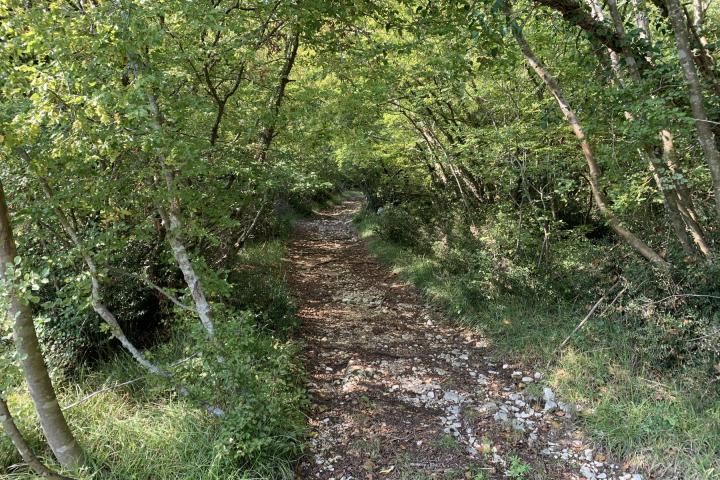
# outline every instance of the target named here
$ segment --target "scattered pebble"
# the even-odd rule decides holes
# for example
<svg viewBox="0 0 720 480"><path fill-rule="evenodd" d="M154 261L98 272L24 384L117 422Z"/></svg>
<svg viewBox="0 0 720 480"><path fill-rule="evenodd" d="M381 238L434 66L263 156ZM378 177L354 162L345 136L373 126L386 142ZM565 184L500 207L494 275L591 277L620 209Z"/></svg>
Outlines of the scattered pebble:
<svg viewBox="0 0 720 480"><path fill-rule="evenodd" d="M393 274L383 273L382 280L367 278L354 266L364 260L343 256L337 245L346 242L352 247L358 244L348 225L349 214L331 215L301 221L308 232L303 244L290 248L290 259L312 256L316 267L310 272L299 260L292 275L297 283L306 282L299 315L313 327L307 333L307 354L310 377L307 388L317 398L322 397L309 421L313 431L303 478L341 480L397 478L400 468L390 463L393 459L376 457L370 465L369 442L377 437L403 452L434 452L443 435L449 435L459 446L452 460L463 467L482 458L491 462L495 474L510 476L509 455L519 452L532 463L532 457L563 472L562 477L590 480L644 480L640 473L625 471L577 433L572 419L580 407L561 401L550 387L542 384L544 375L517 364L497 362L487 349L487 341L469 329L444 325L437 309L412 296ZM531 383L543 386L541 399L529 393ZM419 467L435 472L437 467L423 457ZM392 415L399 402L409 408L403 415ZM356 276L337 275L352 268Z"/></svg>

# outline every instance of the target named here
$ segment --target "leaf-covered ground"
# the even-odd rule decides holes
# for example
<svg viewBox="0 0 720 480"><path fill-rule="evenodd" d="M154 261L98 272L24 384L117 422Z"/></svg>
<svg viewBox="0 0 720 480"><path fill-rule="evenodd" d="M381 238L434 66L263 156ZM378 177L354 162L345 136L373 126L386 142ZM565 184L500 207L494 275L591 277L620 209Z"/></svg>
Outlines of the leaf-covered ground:
<svg viewBox="0 0 720 480"><path fill-rule="evenodd" d="M313 401L310 419L312 434L309 450L299 468L299 477L342 480L359 479L488 479L492 478L593 479L636 479L643 478L587 440L573 422L576 408L555 398L552 391L542 386L542 372L529 371L511 361L495 358L485 339L475 330L451 324L436 309L427 305L418 292L373 258L353 230L351 220L362 204L358 197L298 224L297 233L288 253L290 277L303 325L300 333Z"/></svg>

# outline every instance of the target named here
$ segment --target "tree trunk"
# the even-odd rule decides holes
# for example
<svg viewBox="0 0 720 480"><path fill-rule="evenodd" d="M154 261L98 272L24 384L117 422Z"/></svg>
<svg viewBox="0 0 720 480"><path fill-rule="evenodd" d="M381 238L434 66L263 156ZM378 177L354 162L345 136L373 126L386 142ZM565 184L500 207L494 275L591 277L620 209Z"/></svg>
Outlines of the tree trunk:
<svg viewBox="0 0 720 480"><path fill-rule="evenodd" d="M677 194L682 203L687 206L691 218L696 221L700 221L695 208L690 191L687 184L686 178L682 169L677 163L672 133L665 129L660 132L660 136L662 141L663 157L668 168L672 174L673 180Z"/></svg>
<svg viewBox="0 0 720 480"><path fill-rule="evenodd" d="M173 211L173 206L166 210L164 206L158 205L157 209L161 217L163 223L168 233L167 238L173 252L174 257L181 271L193 298L198 316L210 339L214 339L215 331L211 308L205 296L200 279L196 273L193 265L182 238L181 231L181 225L178 213Z"/></svg>
<svg viewBox="0 0 720 480"><path fill-rule="evenodd" d="M72 433L60 408L39 344L30 307L18 294L12 286L12 279L7 277L8 267L14 265L16 250L6 201L2 183L0 183L0 278L4 283L8 292L8 314L13 321L13 334L22 369L41 425L51 449L62 466L69 470L75 470L84 465L85 461L84 453Z"/></svg>
<svg viewBox="0 0 720 480"><path fill-rule="evenodd" d="M627 50L628 46L628 41L618 34L604 22L598 20L593 17L592 13L588 11L580 0L533 0L534 3L546 6L559 12L568 23L578 26L586 32L594 39L600 42L617 53L621 54ZM645 52L641 50L637 53L642 53L641 57L644 61ZM643 62L642 67L648 66ZM637 49L636 45L630 48Z"/></svg>
<svg viewBox="0 0 720 480"><path fill-rule="evenodd" d="M663 167L657 158L651 156L649 161L650 169L658 189L661 193L663 200L664 207L669 218L672 229L682 248L684 253L688 256L695 256L695 252L692 247L679 209L677 203L677 198L673 189L667 189L663 183L661 172Z"/></svg>
<svg viewBox="0 0 720 480"><path fill-rule="evenodd" d="M601 6L600 5L597 0L586 0L591 8L592 16L597 20L604 23L605 16ZM618 53L609 48L606 47L610 58L610 63L613 71L618 78L621 78L621 74L619 58Z"/></svg>
<svg viewBox="0 0 720 480"><path fill-rule="evenodd" d="M152 373L170 379L170 374L148 360L127 337L119 323L102 299L99 273L94 260L85 248L77 233L62 208L53 204L54 200L53 192L46 177L38 176L43 192L50 203L63 229L74 244L80 251L91 278L91 296L93 309L106 323L110 328L111 334L116 338L138 363ZM29 165L29 159L25 153L24 158Z"/></svg>
<svg viewBox="0 0 720 480"><path fill-rule="evenodd" d="M182 236L182 225L179 201L175 192L175 175L166 164L164 154L159 154L158 159L160 168L170 200L168 209L158 203L157 210L168 233L167 238L173 252L174 257L181 270L194 302L198 316L210 339L214 338L215 331L212 316L212 310L205 296L200 278L196 273L192 262L185 246ZM150 105L153 118L152 125L155 130L162 130L163 118L156 96L151 92L147 92L147 97Z"/></svg>
<svg viewBox="0 0 720 480"><path fill-rule="evenodd" d="M560 108L567 120L580 144L588 166L589 174L589 182L596 205L610 226L622 239L653 264L665 268L669 264L658 254L623 225L608 205L600 183L601 171L595 159L590 145L580 123L571 107L564 97L556 80L549 73L537 58L515 22L511 20L511 12L509 3L505 1L504 5L508 19L512 22L511 29L513 35L528 63L542 80L555 98Z"/></svg>
<svg viewBox="0 0 720 480"><path fill-rule="evenodd" d="M288 35L285 53L285 61L280 71L279 82L275 96L271 104L271 115L269 120L263 129L260 136L260 144L256 159L263 164L267 159L267 153L276 134L277 122L281 107L284 100L286 88L290 81L289 77L295 62L299 46L299 33L295 32Z"/></svg>
<svg viewBox="0 0 720 480"><path fill-rule="evenodd" d="M24 437L17 427L7 405L6 400L0 397L0 423L4 431L20 454L24 462L35 472L40 476L52 480L73 480L69 478L52 471L39 461L28 445Z"/></svg>
<svg viewBox="0 0 720 480"><path fill-rule="evenodd" d="M693 24L698 34L701 34L703 25L705 20L705 11L704 6L702 0L693 0L693 14L694 12L693 20Z"/></svg>
<svg viewBox="0 0 720 480"><path fill-rule="evenodd" d="M670 188L666 188L662 178L663 162L656 154L652 144L643 145L644 155L641 151L641 155L647 157L651 173L662 197L665 210L669 218L671 227L683 251L687 256L694 257L695 253L687 233L683 212L679 206L677 193L673 183ZM618 35L625 36L624 23L615 0L606 0L610 11L614 26ZM624 56L633 81L639 84L642 80L632 53L626 50ZM626 117L630 122L635 120L631 112L625 112Z"/></svg>
<svg viewBox="0 0 720 480"><path fill-rule="evenodd" d="M703 254L709 258L713 257L713 252L706 240L704 232L699 222L697 214L695 210L689 190L684 182L680 182L678 178L684 178L681 169L676 164L674 146L671 132L664 130L660 134L662 139L664 160L672 176L673 189L676 199L676 204L681 215L691 234L696 245Z"/></svg>
<svg viewBox="0 0 720 480"><path fill-rule="evenodd" d="M711 174L717 215L720 217L720 153L717 148L715 136L710 125L704 103L701 85L693 61L688 32L685 22L685 16L678 0L665 0L668 8L668 16L674 32L680 62L688 90L689 101L694 118L699 141L703 150L706 162Z"/></svg>
<svg viewBox="0 0 720 480"><path fill-rule="evenodd" d="M617 33L621 38L625 38L624 21L618 9L616 0L606 0L613 24ZM641 79L635 58L628 48L624 47L622 53L633 80L639 82Z"/></svg>
<svg viewBox="0 0 720 480"><path fill-rule="evenodd" d="M644 39L649 42L651 41L650 28L647 12L645 9L645 0L633 0L633 5L635 9L635 15L636 25L640 31L640 37Z"/></svg>

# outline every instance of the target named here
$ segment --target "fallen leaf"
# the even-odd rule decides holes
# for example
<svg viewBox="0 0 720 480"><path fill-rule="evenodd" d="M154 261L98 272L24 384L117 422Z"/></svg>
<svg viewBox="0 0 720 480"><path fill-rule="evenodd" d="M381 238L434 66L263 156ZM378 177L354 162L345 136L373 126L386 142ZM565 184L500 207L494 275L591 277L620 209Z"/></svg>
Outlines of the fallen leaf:
<svg viewBox="0 0 720 480"><path fill-rule="evenodd" d="M389 467L388 467L379 471L379 473L387 475L388 474L392 472L395 468L395 466L391 466Z"/></svg>

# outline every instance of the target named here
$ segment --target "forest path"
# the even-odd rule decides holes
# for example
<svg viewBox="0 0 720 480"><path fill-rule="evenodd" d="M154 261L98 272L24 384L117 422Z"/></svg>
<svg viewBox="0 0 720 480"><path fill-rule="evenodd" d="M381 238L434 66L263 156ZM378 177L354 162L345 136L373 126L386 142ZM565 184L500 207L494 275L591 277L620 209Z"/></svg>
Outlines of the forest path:
<svg viewBox="0 0 720 480"><path fill-rule="evenodd" d="M485 339L475 330L451 324L424 301L418 291L374 259L352 228L352 218L363 205L358 197L299 222L288 253L289 278L303 324L300 335L313 405L309 418L312 433L308 452L298 469L297 478L334 480L367 479L578 479L637 479L643 477L626 473L591 446L573 426L572 409L553 398L538 385L540 374L520 371L519 366L494 360Z"/></svg>

